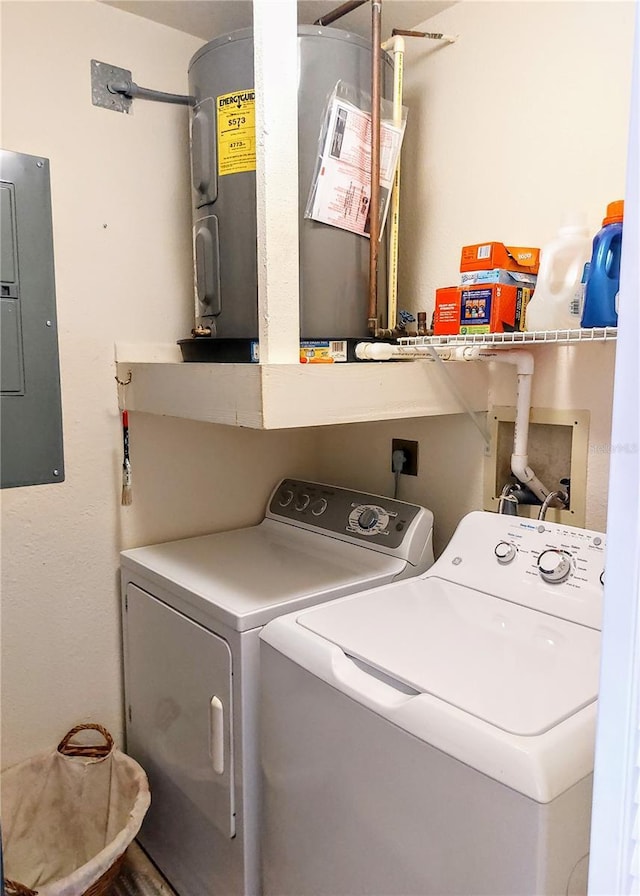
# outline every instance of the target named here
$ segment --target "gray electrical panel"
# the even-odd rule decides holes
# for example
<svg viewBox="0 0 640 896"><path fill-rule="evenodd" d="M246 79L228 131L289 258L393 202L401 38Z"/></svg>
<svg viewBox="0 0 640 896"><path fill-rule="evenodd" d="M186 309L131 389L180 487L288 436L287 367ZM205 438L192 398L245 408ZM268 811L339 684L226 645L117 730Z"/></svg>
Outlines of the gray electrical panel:
<svg viewBox="0 0 640 896"><path fill-rule="evenodd" d="M0 463L2 488L59 482L64 480L63 446L51 208L49 163L46 159L0 149L0 290L1 308L0 331Z"/></svg>

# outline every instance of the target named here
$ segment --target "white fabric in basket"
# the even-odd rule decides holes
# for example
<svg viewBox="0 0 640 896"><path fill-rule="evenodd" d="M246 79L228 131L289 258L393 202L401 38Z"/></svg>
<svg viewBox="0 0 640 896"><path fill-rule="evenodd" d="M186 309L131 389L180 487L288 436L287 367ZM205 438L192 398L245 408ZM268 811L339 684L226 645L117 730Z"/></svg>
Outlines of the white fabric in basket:
<svg viewBox="0 0 640 896"><path fill-rule="evenodd" d="M115 748L103 759L64 756L56 751L41 754L4 771L1 776L2 820L5 877L38 891L39 896L79 896L105 872L124 851L137 834L150 803L149 787L145 771L132 759Z"/></svg>

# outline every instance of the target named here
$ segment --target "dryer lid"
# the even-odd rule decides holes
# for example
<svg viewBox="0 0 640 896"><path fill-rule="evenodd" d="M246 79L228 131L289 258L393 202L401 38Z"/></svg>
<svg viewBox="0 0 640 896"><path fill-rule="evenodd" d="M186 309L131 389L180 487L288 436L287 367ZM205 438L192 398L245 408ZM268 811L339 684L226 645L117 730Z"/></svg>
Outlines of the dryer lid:
<svg viewBox="0 0 640 896"><path fill-rule="evenodd" d="M207 624L209 620L222 623L240 632L264 625L275 616L388 582L406 570L407 563L401 559L272 520L265 520L257 526L134 549L121 553L124 581L135 581L147 590L159 587L163 589L165 600L176 609L187 614L198 611L197 620Z"/></svg>
<svg viewBox="0 0 640 896"><path fill-rule="evenodd" d="M297 618L298 624L340 647L344 653L419 693L429 694L506 732L529 737L543 733L597 699L600 638L599 632L433 577L405 581L303 612Z"/></svg>

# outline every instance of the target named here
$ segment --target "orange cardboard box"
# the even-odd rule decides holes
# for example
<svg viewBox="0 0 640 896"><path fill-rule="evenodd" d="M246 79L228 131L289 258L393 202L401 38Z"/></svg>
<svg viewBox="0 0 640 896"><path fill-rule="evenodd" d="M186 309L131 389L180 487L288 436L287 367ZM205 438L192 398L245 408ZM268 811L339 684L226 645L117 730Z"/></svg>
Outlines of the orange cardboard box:
<svg viewBox="0 0 640 896"><path fill-rule="evenodd" d="M500 284L487 284L478 286L464 287L449 287L437 289L434 316L434 335L477 334L523 330L525 326L526 307L534 289L529 287Z"/></svg>
<svg viewBox="0 0 640 896"><path fill-rule="evenodd" d="M460 272L494 269L498 268L509 271L514 271L532 274L538 274L540 249L528 247L512 247L496 242L477 244L463 247L461 255Z"/></svg>
<svg viewBox="0 0 640 896"><path fill-rule="evenodd" d="M525 328L526 307L533 291L530 287L499 284L492 284L461 289L460 316L460 333L494 333L520 331Z"/></svg>
<svg viewBox="0 0 640 896"><path fill-rule="evenodd" d="M435 305L433 329L434 335L458 335L460 328L460 317L461 291L460 287L453 286L436 289L435 296Z"/></svg>

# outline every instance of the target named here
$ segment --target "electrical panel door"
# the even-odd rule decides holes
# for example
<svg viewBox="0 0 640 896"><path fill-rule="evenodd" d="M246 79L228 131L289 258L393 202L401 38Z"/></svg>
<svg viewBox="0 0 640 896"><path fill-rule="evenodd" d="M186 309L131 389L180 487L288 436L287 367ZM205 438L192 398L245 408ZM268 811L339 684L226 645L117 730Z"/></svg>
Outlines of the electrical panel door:
<svg viewBox="0 0 640 896"><path fill-rule="evenodd" d="M0 333L1 343L0 454L1 484L2 488L64 481L63 442L57 332L49 163L46 159L0 149Z"/></svg>

